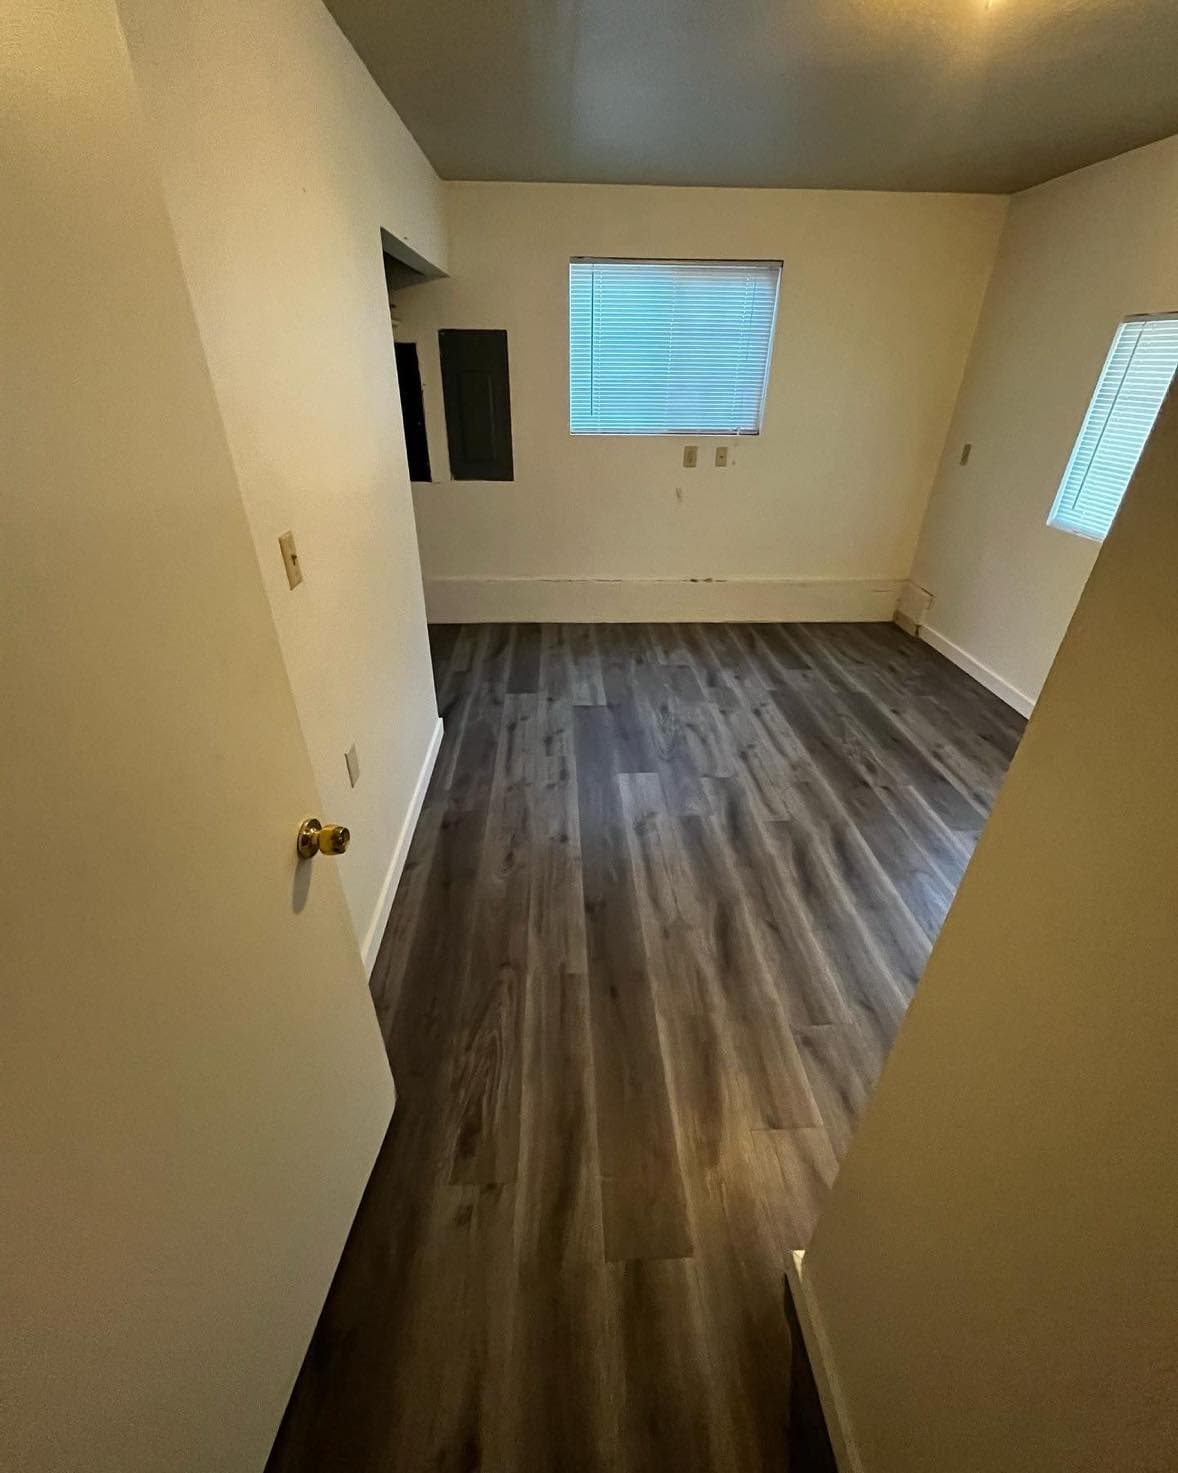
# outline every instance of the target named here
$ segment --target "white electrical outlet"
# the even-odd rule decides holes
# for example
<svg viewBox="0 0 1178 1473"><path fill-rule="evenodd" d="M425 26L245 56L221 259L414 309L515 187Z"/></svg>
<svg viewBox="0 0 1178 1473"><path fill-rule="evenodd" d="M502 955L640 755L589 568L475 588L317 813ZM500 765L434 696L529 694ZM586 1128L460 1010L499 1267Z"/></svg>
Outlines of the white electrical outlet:
<svg viewBox="0 0 1178 1473"><path fill-rule="evenodd" d="M729 447L725 446L718 446L715 451L715 465L722 468L727 466L729 462Z"/></svg>

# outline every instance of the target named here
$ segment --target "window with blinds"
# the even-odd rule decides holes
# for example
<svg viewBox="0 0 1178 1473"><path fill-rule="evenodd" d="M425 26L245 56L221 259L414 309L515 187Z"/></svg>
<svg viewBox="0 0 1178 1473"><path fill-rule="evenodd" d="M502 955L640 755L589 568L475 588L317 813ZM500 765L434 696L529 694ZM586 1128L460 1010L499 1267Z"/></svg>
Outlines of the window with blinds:
<svg viewBox="0 0 1178 1473"><path fill-rule="evenodd" d="M1107 534L1178 366L1178 314L1127 319L1118 329L1095 390L1047 522L1052 526L1098 540Z"/></svg>
<svg viewBox="0 0 1178 1473"><path fill-rule="evenodd" d="M570 264L570 429L573 434L622 435L756 435L761 428L781 267L781 262L694 262L575 259Z"/></svg>

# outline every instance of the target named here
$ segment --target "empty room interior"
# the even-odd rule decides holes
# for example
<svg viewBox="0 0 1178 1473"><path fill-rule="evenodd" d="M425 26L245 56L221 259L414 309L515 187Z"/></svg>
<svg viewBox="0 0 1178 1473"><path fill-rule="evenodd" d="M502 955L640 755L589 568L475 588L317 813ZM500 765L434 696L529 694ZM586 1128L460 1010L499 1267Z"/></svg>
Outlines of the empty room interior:
<svg viewBox="0 0 1178 1473"><path fill-rule="evenodd" d="M0 1465L19 1473L1158 1473L1178 1468L1178 389L1178 11L1170 0L536 0L518 5L400 0L2 0L4 113L3 880Z"/></svg>

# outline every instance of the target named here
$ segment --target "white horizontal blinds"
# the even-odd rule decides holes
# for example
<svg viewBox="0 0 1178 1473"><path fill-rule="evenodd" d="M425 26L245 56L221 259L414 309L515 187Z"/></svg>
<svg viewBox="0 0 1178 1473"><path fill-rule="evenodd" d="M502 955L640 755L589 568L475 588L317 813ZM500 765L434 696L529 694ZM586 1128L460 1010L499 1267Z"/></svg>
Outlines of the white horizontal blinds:
<svg viewBox="0 0 1178 1473"><path fill-rule="evenodd" d="M1122 324L1117 332L1070 459L1048 522L1052 525L1097 539L1103 538L1110 527L1178 365L1178 316L1133 319Z"/></svg>
<svg viewBox="0 0 1178 1473"><path fill-rule="evenodd" d="M570 428L574 434L756 434L760 430L780 272L779 263L611 261L578 260L570 263Z"/></svg>

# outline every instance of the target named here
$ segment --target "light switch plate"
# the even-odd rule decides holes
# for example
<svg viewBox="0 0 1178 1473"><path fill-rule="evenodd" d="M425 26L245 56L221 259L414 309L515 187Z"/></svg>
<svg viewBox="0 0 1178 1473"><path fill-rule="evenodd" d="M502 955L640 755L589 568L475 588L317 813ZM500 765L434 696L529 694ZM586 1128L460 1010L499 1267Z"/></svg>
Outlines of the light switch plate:
<svg viewBox="0 0 1178 1473"><path fill-rule="evenodd" d="M686 468L696 468L698 457L698 447L694 445L686 445L683 451L683 466Z"/></svg>
<svg viewBox="0 0 1178 1473"><path fill-rule="evenodd" d="M288 531L279 537L279 544L288 580L289 587L293 590L304 580L292 531Z"/></svg>
<svg viewBox="0 0 1178 1473"><path fill-rule="evenodd" d="M357 785L360 773L356 744L352 744L345 754L345 761L350 782L353 788Z"/></svg>
<svg viewBox="0 0 1178 1473"><path fill-rule="evenodd" d="M725 467L728 465L729 453L729 447L725 446L718 446L715 451L715 465L718 467Z"/></svg>

